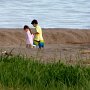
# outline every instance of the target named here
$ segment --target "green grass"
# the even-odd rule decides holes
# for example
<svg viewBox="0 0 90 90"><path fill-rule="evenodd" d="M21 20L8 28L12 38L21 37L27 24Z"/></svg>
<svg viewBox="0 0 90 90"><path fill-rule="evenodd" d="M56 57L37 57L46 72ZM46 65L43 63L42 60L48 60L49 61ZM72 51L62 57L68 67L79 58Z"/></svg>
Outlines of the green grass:
<svg viewBox="0 0 90 90"><path fill-rule="evenodd" d="M35 60L32 58L25 58L20 56L16 56L10 57L0 56L0 90L90 90L90 67L82 67L78 65L73 66L67 65L64 64L60 62L54 63L43 63L37 60Z"/></svg>

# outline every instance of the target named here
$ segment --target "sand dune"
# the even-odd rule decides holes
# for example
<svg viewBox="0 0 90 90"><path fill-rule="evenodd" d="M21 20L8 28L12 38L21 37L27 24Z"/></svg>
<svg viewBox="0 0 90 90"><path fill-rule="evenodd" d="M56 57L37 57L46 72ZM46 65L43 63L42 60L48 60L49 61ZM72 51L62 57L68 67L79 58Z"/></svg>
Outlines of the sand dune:
<svg viewBox="0 0 90 90"><path fill-rule="evenodd" d="M90 30L84 30L70 29L43 29L43 34L45 41L46 44L83 44L90 43ZM13 45L20 45L20 44L24 45L25 43L25 34L23 30L21 29L0 29L0 46Z"/></svg>

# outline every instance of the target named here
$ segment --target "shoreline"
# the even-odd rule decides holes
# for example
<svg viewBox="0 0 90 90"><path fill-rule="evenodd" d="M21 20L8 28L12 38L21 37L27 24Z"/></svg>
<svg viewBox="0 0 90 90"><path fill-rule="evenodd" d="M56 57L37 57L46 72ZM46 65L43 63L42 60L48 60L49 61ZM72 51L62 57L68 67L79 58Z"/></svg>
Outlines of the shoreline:
<svg viewBox="0 0 90 90"><path fill-rule="evenodd" d="M81 28L83 29L77 28L41 28L44 30L90 30L90 29L89 29L85 28L87 29ZM20 28L0 28L0 30L22 30L23 28L24 27ZM30 28L33 29L35 28Z"/></svg>

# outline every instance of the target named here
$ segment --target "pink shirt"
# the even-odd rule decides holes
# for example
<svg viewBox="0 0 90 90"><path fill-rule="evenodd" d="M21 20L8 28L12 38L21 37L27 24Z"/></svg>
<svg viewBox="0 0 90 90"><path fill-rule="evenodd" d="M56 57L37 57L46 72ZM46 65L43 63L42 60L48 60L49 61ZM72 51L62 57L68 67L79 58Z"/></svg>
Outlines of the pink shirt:
<svg viewBox="0 0 90 90"><path fill-rule="evenodd" d="M26 33L26 44L30 44L33 45L33 41L34 35L30 33L29 29Z"/></svg>

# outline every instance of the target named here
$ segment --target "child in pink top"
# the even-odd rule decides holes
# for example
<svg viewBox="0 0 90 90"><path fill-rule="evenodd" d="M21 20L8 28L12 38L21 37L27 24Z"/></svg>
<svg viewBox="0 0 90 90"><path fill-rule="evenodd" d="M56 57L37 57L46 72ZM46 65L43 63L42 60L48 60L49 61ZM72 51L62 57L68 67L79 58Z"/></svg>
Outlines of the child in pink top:
<svg viewBox="0 0 90 90"><path fill-rule="evenodd" d="M33 41L34 35L32 33L30 28L28 28L30 27L26 25L24 26L24 30L26 33L26 48L33 48Z"/></svg>

